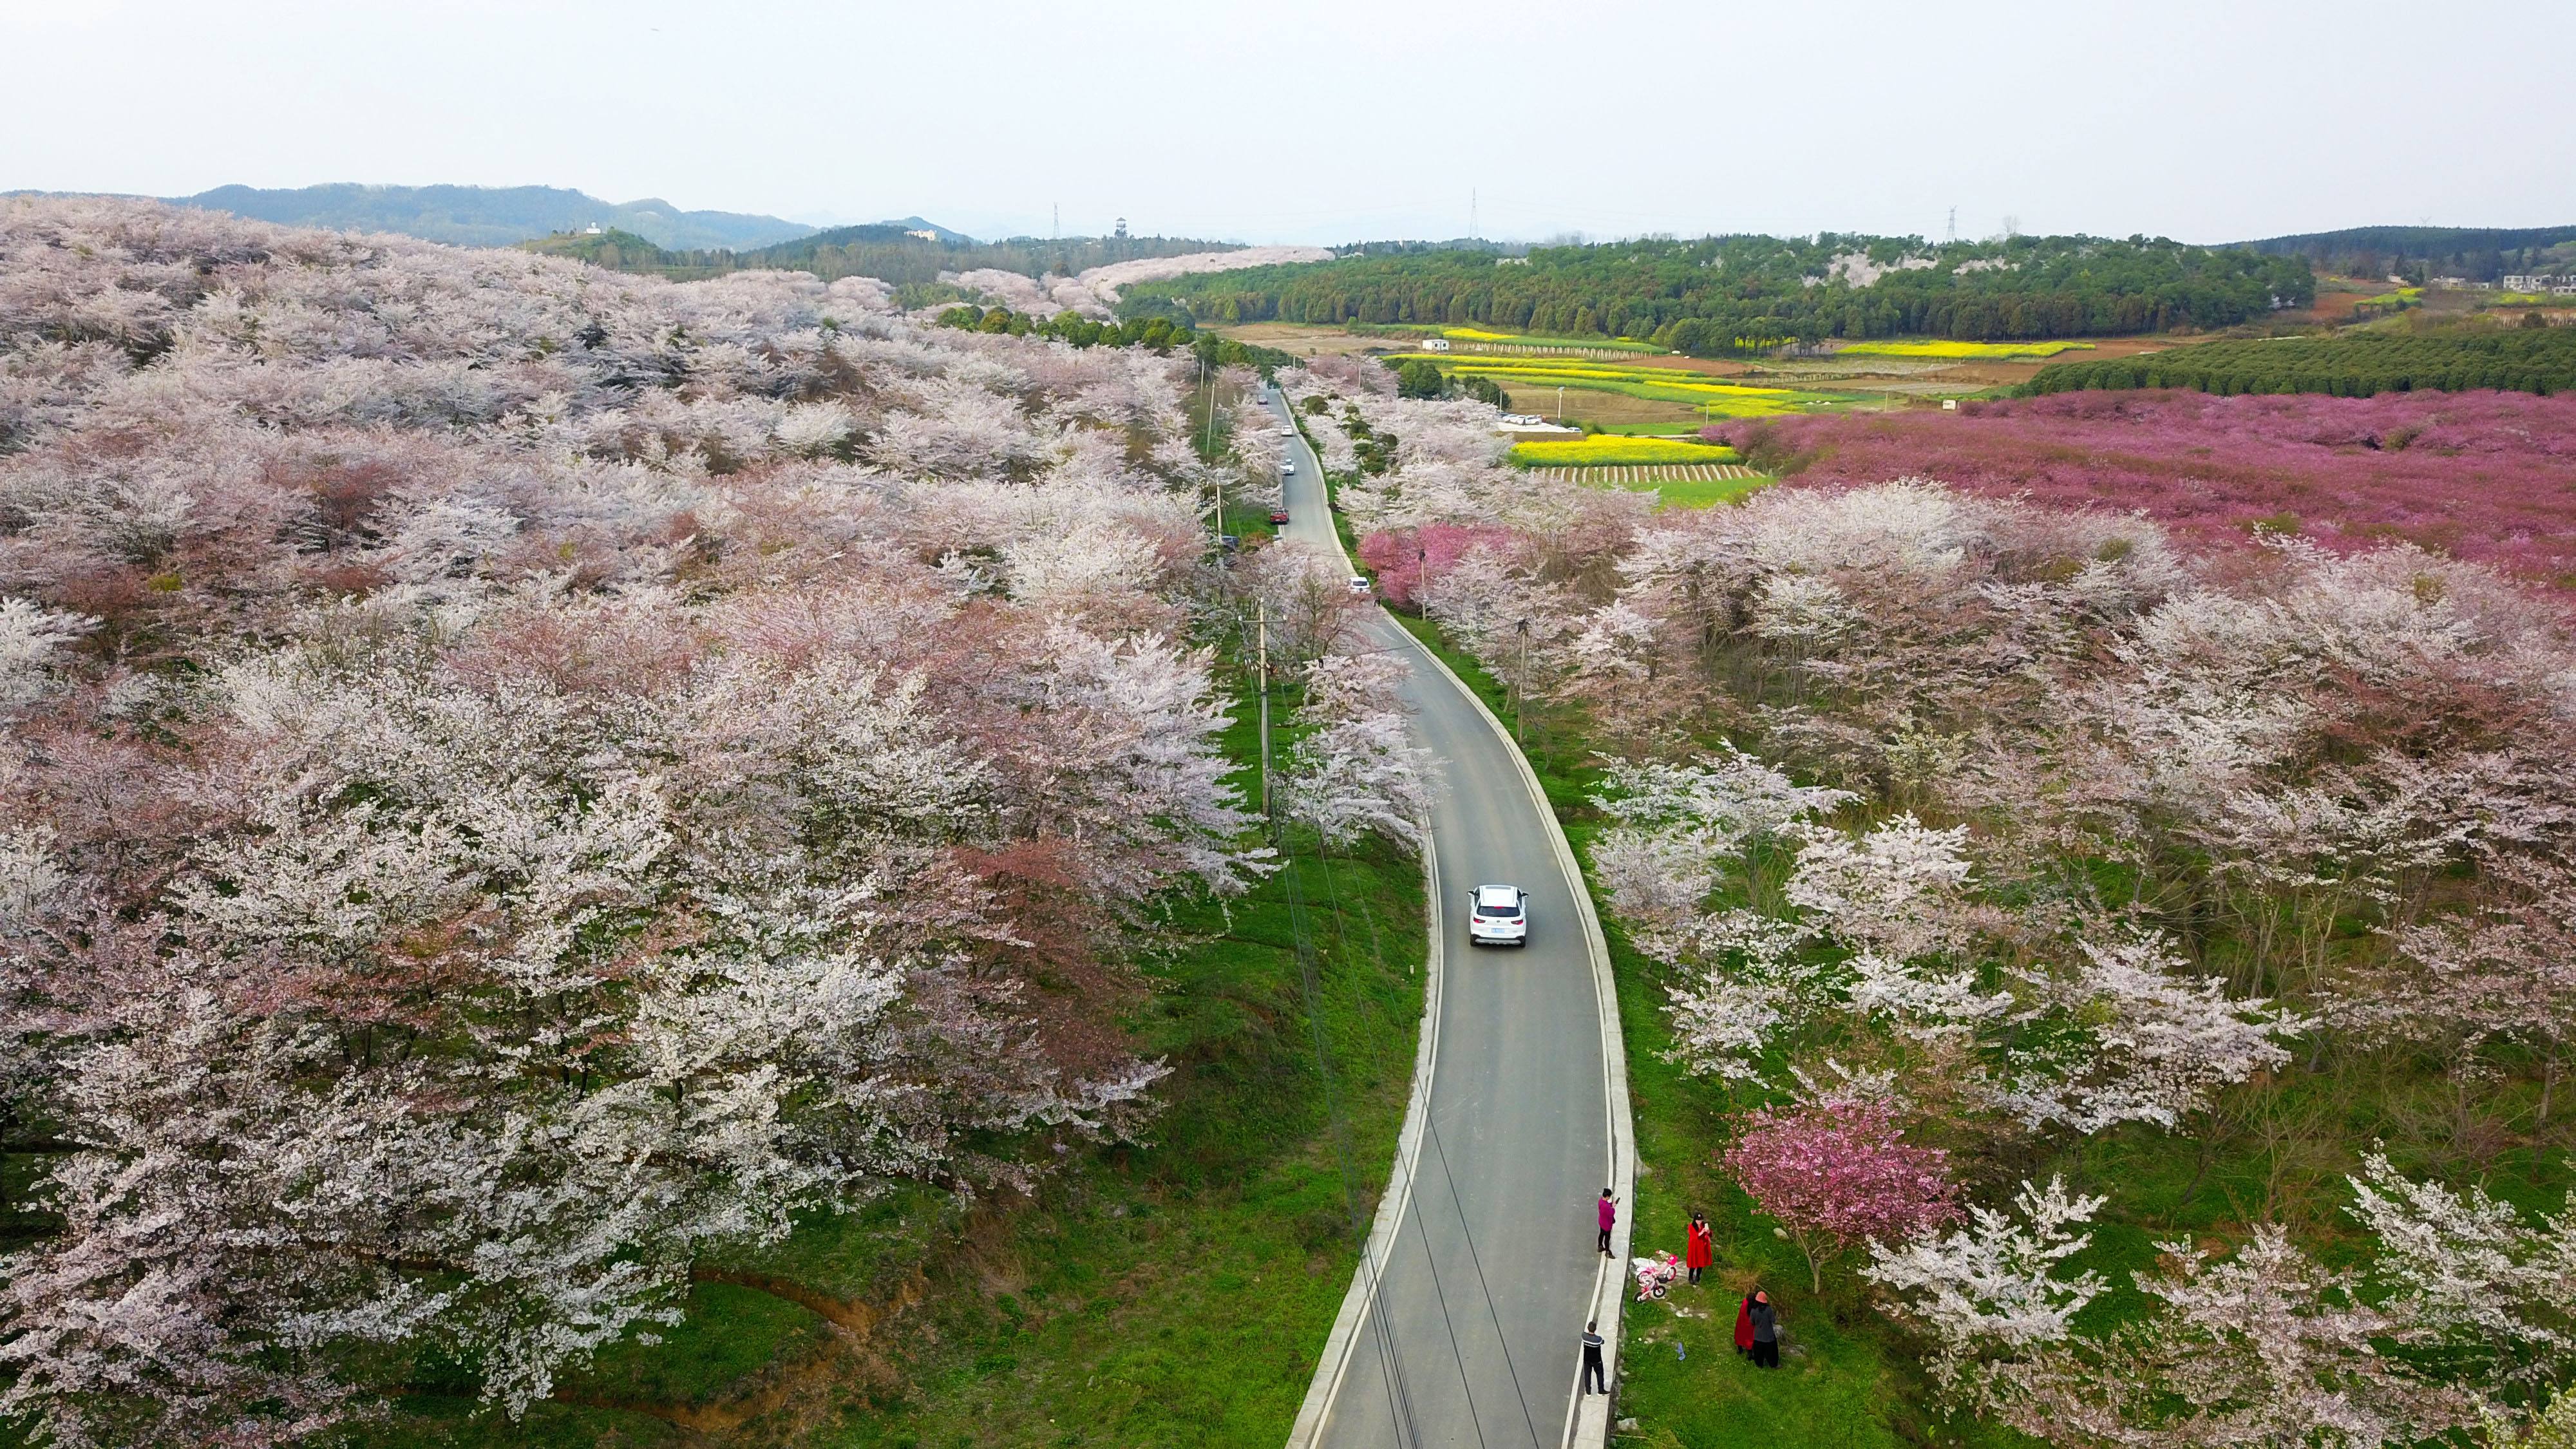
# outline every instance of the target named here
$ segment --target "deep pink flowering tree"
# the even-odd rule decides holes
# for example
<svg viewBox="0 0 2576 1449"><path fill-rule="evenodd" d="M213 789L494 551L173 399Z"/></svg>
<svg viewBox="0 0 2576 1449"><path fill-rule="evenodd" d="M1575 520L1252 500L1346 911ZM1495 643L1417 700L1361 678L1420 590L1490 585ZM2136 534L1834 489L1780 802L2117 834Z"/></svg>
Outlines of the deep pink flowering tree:
<svg viewBox="0 0 2576 1449"><path fill-rule="evenodd" d="M1877 1102L1838 1100L1757 1109L1738 1118L1736 1138L1719 1163L1807 1257L1813 1288L1820 1293L1823 1263L1867 1241L1899 1242L1957 1217L1957 1189L1947 1176L1947 1151L1904 1144L1892 1106Z"/></svg>
<svg viewBox="0 0 2576 1449"><path fill-rule="evenodd" d="M1475 527L1433 522L1416 528L1371 533L1360 542L1360 561L1375 571L1380 591L1395 605L1408 605L1423 584L1440 579L1480 543L1500 548L1507 546L1514 536L1510 529L1499 527Z"/></svg>

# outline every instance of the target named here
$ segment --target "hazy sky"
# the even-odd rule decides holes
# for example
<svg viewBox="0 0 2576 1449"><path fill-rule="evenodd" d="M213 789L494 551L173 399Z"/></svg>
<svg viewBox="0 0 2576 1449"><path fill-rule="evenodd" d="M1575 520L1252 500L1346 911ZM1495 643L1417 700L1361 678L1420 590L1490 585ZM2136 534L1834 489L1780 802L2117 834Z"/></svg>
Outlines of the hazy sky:
<svg viewBox="0 0 2576 1449"><path fill-rule="evenodd" d="M2386 222L2492 225L2576 224L2576 167L2566 156L2576 47L2514 38L2565 20L2553 6L2465 4L1778 4L1339 0L1263 5L977 0L956 3L460 0L394 5L358 0L0 0L0 187L179 195L234 182L275 188L333 181L563 185L618 201L658 195L678 205L853 222L914 213L981 236L1026 233L1105 231L1119 215L1141 232L1304 243L1467 233L1472 192L1485 236L1843 230L1940 235L1954 205L1959 232L2148 232L2204 242Z"/></svg>

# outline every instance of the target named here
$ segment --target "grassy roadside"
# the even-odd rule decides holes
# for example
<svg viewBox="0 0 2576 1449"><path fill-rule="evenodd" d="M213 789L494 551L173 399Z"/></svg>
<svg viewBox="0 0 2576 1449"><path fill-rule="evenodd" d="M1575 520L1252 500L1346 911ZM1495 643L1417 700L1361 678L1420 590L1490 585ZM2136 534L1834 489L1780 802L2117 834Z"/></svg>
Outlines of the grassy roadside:
<svg viewBox="0 0 2576 1449"><path fill-rule="evenodd" d="M378 1449L786 1445L943 1449L1028 1445L1271 1449L1285 1437L1357 1258L1342 1146L1360 1187L1356 1221L1364 1227L1394 1154L1421 1011L1425 908L1418 860L1379 843L1325 860L1309 838L1291 838L1293 865L1234 902L1174 901L1169 912L1182 945L1143 965L1153 994L1131 1023L1145 1052L1172 1064L1150 1145L1077 1151L1024 1198L972 1202L913 1188L856 1213L813 1218L776 1250L707 1264L684 1321L655 1344L622 1343L518 1425L475 1414L463 1375L427 1370L393 1415L360 1438ZM1245 763L1257 752L1255 711L1240 699L1225 748ZM1328 1120L1312 1025L1319 1025L1348 1137ZM1314 953L1317 1012L1310 1019L1297 946L1300 923Z"/></svg>

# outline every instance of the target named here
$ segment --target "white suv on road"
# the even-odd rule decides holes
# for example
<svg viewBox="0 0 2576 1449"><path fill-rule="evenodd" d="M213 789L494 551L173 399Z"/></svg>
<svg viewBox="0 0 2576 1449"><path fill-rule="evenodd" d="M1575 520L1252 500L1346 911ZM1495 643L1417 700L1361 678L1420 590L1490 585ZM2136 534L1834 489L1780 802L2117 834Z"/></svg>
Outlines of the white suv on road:
<svg viewBox="0 0 2576 1449"><path fill-rule="evenodd" d="M1470 944L1508 944L1525 946L1527 941L1526 892L1508 884L1488 884L1476 888L1469 923Z"/></svg>

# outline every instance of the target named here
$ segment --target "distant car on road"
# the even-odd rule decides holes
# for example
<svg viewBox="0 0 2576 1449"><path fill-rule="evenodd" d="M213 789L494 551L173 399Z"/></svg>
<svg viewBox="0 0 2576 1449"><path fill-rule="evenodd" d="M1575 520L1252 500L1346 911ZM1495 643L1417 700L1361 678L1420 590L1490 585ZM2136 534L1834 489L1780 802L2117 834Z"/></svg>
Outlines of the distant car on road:
<svg viewBox="0 0 2576 1449"><path fill-rule="evenodd" d="M1293 426L1283 426L1274 430L1274 436L1285 438L1292 438L1297 435L1296 430Z"/></svg>
<svg viewBox="0 0 2576 1449"><path fill-rule="evenodd" d="M1505 884L1488 884L1477 887L1468 924L1471 944L1526 945L1528 936L1526 904L1527 894L1516 886Z"/></svg>
<svg viewBox="0 0 2576 1449"><path fill-rule="evenodd" d="M1297 469L1293 459L1282 459L1280 466L1281 475L1293 475Z"/></svg>
<svg viewBox="0 0 2576 1449"><path fill-rule="evenodd" d="M1270 522L1276 525L1284 525L1290 522L1290 514L1285 508L1271 510L1269 516Z"/></svg>
<svg viewBox="0 0 2576 1449"><path fill-rule="evenodd" d="M1356 595L1368 595L1373 591L1373 587L1369 579L1364 576L1354 575L1348 579L1346 586L1350 592Z"/></svg>

